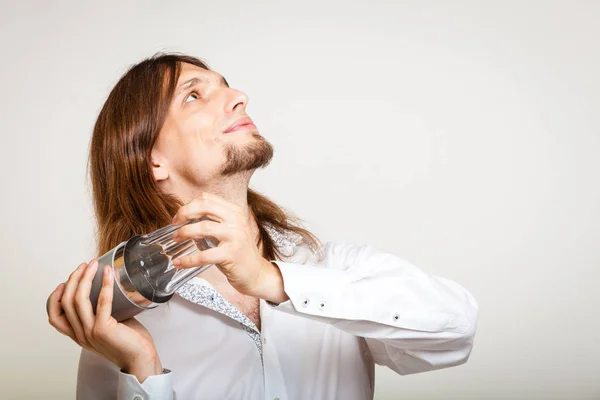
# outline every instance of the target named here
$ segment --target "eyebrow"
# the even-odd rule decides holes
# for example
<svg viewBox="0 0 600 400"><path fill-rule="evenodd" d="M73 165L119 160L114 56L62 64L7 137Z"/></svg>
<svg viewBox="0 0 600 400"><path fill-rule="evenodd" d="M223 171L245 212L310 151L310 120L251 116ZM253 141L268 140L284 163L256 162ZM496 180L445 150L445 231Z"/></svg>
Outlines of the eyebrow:
<svg viewBox="0 0 600 400"><path fill-rule="evenodd" d="M194 77L180 84L175 94L177 96L180 94L187 88L200 83L206 83L210 82L210 80L205 78L199 77ZM229 85L224 77L220 76L219 82L220 86L224 86L229 87Z"/></svg>

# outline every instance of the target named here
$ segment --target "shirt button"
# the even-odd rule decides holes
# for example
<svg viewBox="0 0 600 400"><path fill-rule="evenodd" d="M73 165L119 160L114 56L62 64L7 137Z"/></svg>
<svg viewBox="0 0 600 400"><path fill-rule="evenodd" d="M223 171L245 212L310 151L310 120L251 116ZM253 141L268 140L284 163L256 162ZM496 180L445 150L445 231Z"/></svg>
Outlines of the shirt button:
<svg viewBox="0 0 600 400"><path fill-rule="evenodd" d="M399 314L394 314L393 317L394 321L398 321L399 319Z"/></svg>
<svg viewBox="0 0 600 400"><path fill-rule="evenodd" d="M308 298L305 298L302 303L303 307L307 307L309 305L310 301Z"/></svg>
<svg viewBox="0 0 600 400"><path fill-rule="evenodd" d="M323 301L321 301L319 305L319 307L322 311L325 307L326 303Z"/></svg>
<svg viewBox="0 0 600 400"><path fill-rule="evenodd" d="M136 396L135 395L134 400L141 400L143 399L139 396Z"/></svg>

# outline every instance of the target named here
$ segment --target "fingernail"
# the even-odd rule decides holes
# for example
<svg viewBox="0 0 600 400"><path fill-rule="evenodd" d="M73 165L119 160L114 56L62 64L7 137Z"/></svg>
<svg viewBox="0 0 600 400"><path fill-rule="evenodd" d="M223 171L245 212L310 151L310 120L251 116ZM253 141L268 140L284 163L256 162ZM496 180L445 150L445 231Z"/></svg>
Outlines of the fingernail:
<svg viewBox="0 0 600 400"><path fill-rule="evenodd" d="M91 267L93 268L98 266L98 262L97 259L93 259L90 264L90 268Z"/></svg>
<svg viewBox="0 0 600 400"><path fill-rule="evenodd" d="M181 260L179 259L175 259L173 262L174 265L177 266L181 265Z"/></svg>
<svg viewBox="0 0 600 400"><path fill-rule="evenodd" d="M59 283L55 290L56 291L60 289L63 284L64 283Z"/></svg>

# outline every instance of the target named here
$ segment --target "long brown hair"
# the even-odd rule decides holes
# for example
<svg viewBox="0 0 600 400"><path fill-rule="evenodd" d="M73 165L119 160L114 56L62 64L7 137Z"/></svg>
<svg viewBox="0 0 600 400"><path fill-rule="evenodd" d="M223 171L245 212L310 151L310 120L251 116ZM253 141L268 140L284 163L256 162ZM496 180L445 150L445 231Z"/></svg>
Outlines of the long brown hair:
<svg viewBox="0 0 600 400"><path fill-rule="evenodd" d="M91 141L88 167L92 185L93 201L97 227L97 248L100 255L133 236L150 232L169 224L177 211L183 204L179 199L160 190L152 174L151 153L167 114L169 106L183 63L188 63L208 70L209 66L198 58L177 53L158 53L130 67L113 88L102 108L95 124ZM312 250L318 252L321 246L319 239L301 226L298 218L263 195L249 188L246 199L259 227L258 245L263 242L264 255L268 260L281 259L281 254L264 226L268 225L282 233L288 231L297 233Z"/></svg>

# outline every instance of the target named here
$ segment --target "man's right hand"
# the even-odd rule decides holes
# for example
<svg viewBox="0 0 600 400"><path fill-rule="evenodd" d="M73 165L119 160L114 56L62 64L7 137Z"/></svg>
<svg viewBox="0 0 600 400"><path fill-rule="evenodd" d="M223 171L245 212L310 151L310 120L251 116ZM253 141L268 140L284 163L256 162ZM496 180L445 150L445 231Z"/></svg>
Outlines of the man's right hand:
<svg viewBox="0 0 600 400"><path fill-rule="evenodd" d="M125 372L136 376L141 384L148 376L162 374L162 367L152 337L142 324L133 318L120 323L111 316L113 295L114 278L108 266L104 266L102 286L100 292L95 316L90 298L91 285L98 266L97 259L88 264L83 263L70 275L66 284L61 283L50 296L48 305L49 323L61 333L68 336L83 348L92 351L115 364Z"/></svg>

